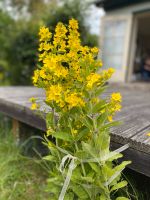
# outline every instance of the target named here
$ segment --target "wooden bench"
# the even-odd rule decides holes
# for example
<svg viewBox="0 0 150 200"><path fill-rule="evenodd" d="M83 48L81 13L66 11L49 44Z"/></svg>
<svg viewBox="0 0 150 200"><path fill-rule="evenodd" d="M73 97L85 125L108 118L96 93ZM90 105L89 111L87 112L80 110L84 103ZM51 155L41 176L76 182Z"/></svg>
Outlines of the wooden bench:
<svg viewBox="0 0 150 200"><path fill-rule="evenodd" d="M133 84L131 85L115 85L111 86L111 90L108 90L107 95L112 91L119 91L123 96L123 108L121 112L117 114L116 119L122 121L124 124L112 130L112 136L111 140L112 148L116 148L128 143L131 147L124 152L124 159L132 160L132 163L129 167L134 170L143 174L150 177L150 138L146 135L150 130L150 85L146 84ZM23 123L35 128L45 131L46 127L44 117L38 116L36 111L30 110L31 103L29 101L29 97L38 97L39 101L43 102L44 97L44 93L42 89L31 87L0 87L0 112L4 113L13 119L13 125L14 133L16 133L19 128L19 124ZM47 107L43 104L41 111L44 116L45 108Z"/></svg>

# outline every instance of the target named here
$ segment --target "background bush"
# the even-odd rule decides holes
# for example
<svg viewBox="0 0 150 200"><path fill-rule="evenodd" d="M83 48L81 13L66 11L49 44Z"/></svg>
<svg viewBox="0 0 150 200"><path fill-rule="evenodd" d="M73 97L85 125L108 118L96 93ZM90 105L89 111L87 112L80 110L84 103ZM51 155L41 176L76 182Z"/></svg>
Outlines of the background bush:
<svg viewBox="0 0 150 200"><path fill-rule="evenodd" d="M81 37L84 45L93 46L97 46L97 36L90 34L89 29L85 22L86 15L87 5L78 0L74 1L72 0L64 1L61 5L57 5L55 1L48 2L47 4L44 4L44 1L39 0L34 3L30 0L28 5L26 5L26 1L17 1L11 0L12 10L12 14L5 9L5 13L1 8L0 15L1 20L0 25L1 29L0 36L0 47L1 51L0 60L0 84L2 85L6 84L15 85L31 85L31 78L36 65L37 60L38 32L40 26L44 24L49 27L53 33L54 29L59 20L60 21L66 24L70 18L76 18L79 22ZM28 6L27 9L27 13L22 14L24 6ZM17 12L16 19L13 18L15 11Z"/></svg>

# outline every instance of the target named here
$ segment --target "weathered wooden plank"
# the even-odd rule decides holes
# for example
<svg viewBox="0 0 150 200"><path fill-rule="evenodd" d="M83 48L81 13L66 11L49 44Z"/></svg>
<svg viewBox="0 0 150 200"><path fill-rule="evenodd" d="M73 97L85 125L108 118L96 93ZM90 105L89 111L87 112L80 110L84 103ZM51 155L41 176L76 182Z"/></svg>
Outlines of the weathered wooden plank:
<svg viewBox="0 0 150 200"><path fill-rule="evenodd" d="M143 131L141 131L133 137L132 138L130 142L132 147L137 150L139 150L147 153L150 154L150 137L146 135L149 133L150 133L150 126L146 127Z"/></svg>
<svg viewBox="0 0 150 200"><path fill-rule="evenodd" d="M134 112L133 113L134 109L129 116L127 113L127 117L124 113L125 118L120 118L122 117L116 118L116 119L123 122L123 124L121 126L117 127L112 130L113 137L116 142L119 141L121 141L123 144L129 142L129 139L145 128L150 125L150 112L147 110L143 111L141 107L140 109Z"/></svg>
<svg viewBox="0 0 150 200"><path fill-rule="evenodd" d="M136 171L137 172L138 172L147 176L150 177L150 155L147 153L146 153L139 151L136 150L131 147L129 148L123 152L124 158L123 156L123 160L129 160L133 162L128 166L128 167ZM112 149L116 149L120 147L121 145L122 147L122 144L111 142L111 147Z"/></svg>
<svg viewBox="0 0 150 200"><path fill-rule="evenodd" d="M112 92L118 91L122 93L123 97L123 108L121 112L117 114L116 119L122 121L124 124L112 130L112 142L113 148L117 148L123 144L130 143L130 148L124 152L125 158L123 159L132 160L132 165L128 166L131 168L150 177L150 138L146 135L150 130L150 85L146 85L147 88L143 87L119 87L114 86L106 92L104 96L108 96ZM46 125L44 117L44 111L48 112L49 110L45 104L43 104L43 100L45 96L43 90L37 88L31 87L0 87L0 111L13 118L16 123L16 119L17 120L31 126L44 131L46 130ZM39 98L39 103L42 103L41 113L43 114L43 118L37 114L37 112L30 110L31 103L29 102L29 98L33 96ZM15 130L18 124L14 123L14 128Z"/></svg>
<svg viewBox="0 0 150 200"><path fill-rule="evenodd" d="M0 99L0 112L1 112L17 120L22 122L39 129L41 130L45 130L46 128L46 124L44 118L40 117L36 111L31 111L29 107L21 106L23 105L14 104L13 102L2 99Z"/></svg>
<svg viewBox="0 0 150 200"><path fill-rule="evenodd" d="M118 142L124 144L129 142L133 143L131 139L150 125L150 108L150 100L149 102L150 96L150 92L149 94L150 86L146 91L145 89L141 90L132 88L124 87L114 87L114 86L106 92L107 97L111 92L117 91L121 92L123 96L123 108L121 112L116 116L116 120L119 120L123 122L123 125L116 128L112 130L112 137L113 141ZM31 87L0 87L0 111L10 116L11 117L21 121L22 122L42 130L45 130L46 127L44 119L37 115L37 113L30 110L31 103L29 102L29 98L33 96L38 98L41 103L44 98L44 94L43 90L37 88ZM47 108L43 103L41 110L43 113L46 108L47 111Z"/></svg>

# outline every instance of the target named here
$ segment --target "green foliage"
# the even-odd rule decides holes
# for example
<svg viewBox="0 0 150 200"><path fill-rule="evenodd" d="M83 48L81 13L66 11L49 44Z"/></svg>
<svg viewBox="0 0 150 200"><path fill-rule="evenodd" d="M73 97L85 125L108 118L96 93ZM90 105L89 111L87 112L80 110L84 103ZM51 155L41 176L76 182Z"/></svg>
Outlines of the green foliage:
<svg viewBox="0 0 150 200"><path fill-rule="evenodd" d="M16 142L13 137L13 135L10 131L10 129L8 130L6 126L7 123L5 121L5 130L1 125L0 134L0 199L3 200L9 199L10 200L41 200L41 199L45 200L49 199L45 191L45 185L46 185L45 181L47 174L46 169L45 171L43 167L40 166L43 166L41 160L33 159L25 157L22 156L20 152L21 150L16 144ZM0 120L4 120L4 118Z"/></svg>
<svg viewBox="0 0 150 200"><path fill-rule="evenodd" d="M37 60L37 50L36 50L38 46L37 35L36 27L33 29L30 24L27 24L25 29L22 29L16 36L11 43L8 52L8 60L10 68L9 69L9 79L11 84L14 85L29 85L32 83L31 76L35 67Z"/></svg>
<svg viewBox="0 0 150 200"><path fill-rule="evenodd" d="M9 48L12 36L12 31L14 24L14 22L9 15L1 10L0 11L0 51L1 49L0 58L0 84L5 84L6 82L6 77L8 77L8 67L7 56L7 52Z"/></svg>
<svg viewBox="0 0 150 200"><path fill-rule="evenodd" d="M69 112L66 117L64 114L57 122L55 120L55 127L58 127L58 124L63 121L63 132L56 131L50 134L55 137L57 141L56 146L47 139L47 144L50 150L50 155L45 158L51 163L50 179L49 177L48 182L48 190L51 194L51 199L58 199L61 190L69 169L70 163L73 158L69 158L65 160L63 172L62 174L58 169L63 158L67 155L71 155L75 157L75 168L72 173L71 180L70 185L69 183L67 194L64 199L89 199L93 200L96 199L113 200L111 199L120 200L126 200L130 198L126 197L117 197L113 195L119 190L127 186L127 182L121 179L121 174L122 170L131 162L124 161L119 165L115 165L113 161L120 157L120 153L115 154L115 157L112 151L111 153L109 149L110 138L109 133L110 123L106 124L105 129L101 133L101 127L98 125L95 126L93 130L93 125L96 119L93 118L85 120L79 119L80 113L77 114ZM74 125L74 123L81 120L84 124L84 128L79 132L77 136L73 136L69 133L68 124L70 124L72 130ZM97 132L94 138L87 141L88 133L94 130ZM86 110L84 112L84 119L87 115ZM50 124L53 124L53 119ZM90 113L91 116L94 113ZM67 120L68 115L69 117ZM64 118L65 120L61 119Z"/></svg>

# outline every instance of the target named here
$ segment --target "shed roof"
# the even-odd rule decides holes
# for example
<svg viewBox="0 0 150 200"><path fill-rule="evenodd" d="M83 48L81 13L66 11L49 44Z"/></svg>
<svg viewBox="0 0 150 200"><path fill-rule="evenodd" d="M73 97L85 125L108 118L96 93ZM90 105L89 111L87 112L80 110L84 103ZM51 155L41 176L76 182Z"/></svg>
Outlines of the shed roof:
<svg viewBox="0 0 150 200"><path fill-rule="evenodd" d="M131 5L139 3L147 2L150 1L150 0L97 0L95 4L99 7L103 7L105 11L107 11L115 9L120 8Z"/></svg>

